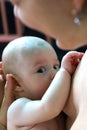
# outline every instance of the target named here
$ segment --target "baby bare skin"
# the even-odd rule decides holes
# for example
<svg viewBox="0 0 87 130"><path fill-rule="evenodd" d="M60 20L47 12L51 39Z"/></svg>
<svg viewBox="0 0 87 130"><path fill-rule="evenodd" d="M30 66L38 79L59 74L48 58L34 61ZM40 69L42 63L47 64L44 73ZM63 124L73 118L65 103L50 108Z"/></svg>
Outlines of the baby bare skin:
<svg viewBox="0 0 87 130"><path fill-rule="evenodd" d="M12 130L21 130L19 129L28 130L64 130L65 126L65 121L63 113L62 112L59 116L51 120L38 124L34 125L35 126L30 126L30 125L26 127L23 126L18 128L13 128L12 126Z"/></svg>
<svg viewBox="0 0 87 130"><path fill-rule="evenodd" d="M61 117L61 115L49 121L39 124L29 130L64 130L64 126L62 121L63 119Z"/></svg>

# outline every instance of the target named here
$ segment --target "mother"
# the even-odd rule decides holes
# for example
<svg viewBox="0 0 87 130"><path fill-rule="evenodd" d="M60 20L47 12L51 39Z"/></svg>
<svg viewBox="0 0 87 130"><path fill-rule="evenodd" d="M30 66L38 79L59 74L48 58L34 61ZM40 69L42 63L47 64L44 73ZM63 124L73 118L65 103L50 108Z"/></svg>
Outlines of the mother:
<svg viewBox="0 0 87 130"><path fill-rule="evenodd" d="M63 49L74 49L81 46L86 44L87 42L87 35L86 37L87 31L87 0L49 0L44 0L46 1L41 0L35 1L37 0L30 1L32 0L25 0L27 1L21 0L10 0L14 5L14 12L17 17L26 25L40 31L44 32L44 33L49 35L56 39L59 47Z"/></svg>

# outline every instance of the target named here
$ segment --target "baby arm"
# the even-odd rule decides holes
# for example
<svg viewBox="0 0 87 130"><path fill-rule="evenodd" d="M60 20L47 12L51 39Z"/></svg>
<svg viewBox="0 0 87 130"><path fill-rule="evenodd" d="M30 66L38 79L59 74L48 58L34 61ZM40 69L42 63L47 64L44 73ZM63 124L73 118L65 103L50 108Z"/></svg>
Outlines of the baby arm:
<svg viewBox="0 0 87 130"><path fill-rule="evenodd" d="M84 54L79 52L73 51L68 52L65 56L64 56L62 60L60 69L55 76L53 80L48 89L44 95L42 99L44 103L45 101L46 105L46 109L48 108L52 115L55 116L59 114L63 108L65 104L69 93L71 81L71 75L76 71L74 70L78 67L77 66L79 63L83 55ZM50 117L49 115L48 118ZM53 111L53 115L52 113Z"/></svg>
<svg viewBox="0 0 87 130"><path fill-rule="evenodd" d="M83 55L82 53L74 52L70 52L65 56L64 57L62 61L60 70L58 71L49 87L43 96L41 100L32 101L28 99L24 98L21 98L15 101L10 107L8 111L8 127L12 121L12 125L14 121L14 125L18 126L29 125L34 125L38 123L46 121L51 119L58 115L62 110L64 106L67 99L70 87L71 75L75 70L79 62Z"/></svg>

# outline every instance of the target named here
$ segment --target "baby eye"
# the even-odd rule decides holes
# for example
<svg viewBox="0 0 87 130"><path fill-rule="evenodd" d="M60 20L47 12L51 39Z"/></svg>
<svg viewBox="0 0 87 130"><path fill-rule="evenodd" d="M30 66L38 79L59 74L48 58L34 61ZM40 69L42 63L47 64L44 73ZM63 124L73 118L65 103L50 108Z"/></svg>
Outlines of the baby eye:
<svg viewBox="0 0 87 130"><path fill-rule="evenodd" d="M60 69L59 68L59 65L55 65L52 67L56 70Z"/></svg>
<svg viewBox="0 0 87 130"><path fill-rule="evenodd" d="M39 68L37 72L40 73L44 73L46 70L46 68L42 67L40 69Z"/></svg>

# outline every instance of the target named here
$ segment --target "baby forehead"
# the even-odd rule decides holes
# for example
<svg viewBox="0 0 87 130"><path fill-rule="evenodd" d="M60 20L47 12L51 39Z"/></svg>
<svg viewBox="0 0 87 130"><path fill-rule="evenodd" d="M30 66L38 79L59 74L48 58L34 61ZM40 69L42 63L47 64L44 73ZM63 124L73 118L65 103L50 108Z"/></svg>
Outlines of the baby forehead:
<svg viewBox="0 0 87 130"><path fill-rule="evenodd" d="M48 56L53 55L55 55L55 52L53 48L51 48L44 46L38 46L40 45L36 46L27 48L29 49L25 48L22 49L20 54L22 54L22 56L33 57L38 57L50 55Z"/></svg>
<svg viewBox="0 0 87 130"><path fill-rule="evenodd" d="M45 64L49 62L50 63L51 62L55 62L56 61L57 63L58 59L57 56L54 50L53 51L49 49L50 50L46 49L45 48L45 52L43 48L43 50L39 49L41 50L37 49L34 51L29 51L28 53L24 52L26 53L22 53L21 57L22 61L25 61L25 63L34 64L40 64L44 63Z"/></svg>

